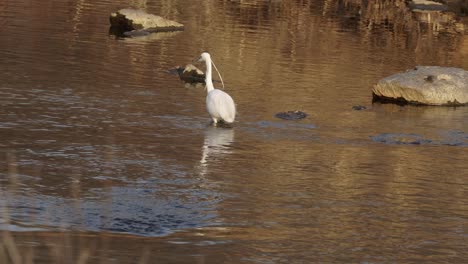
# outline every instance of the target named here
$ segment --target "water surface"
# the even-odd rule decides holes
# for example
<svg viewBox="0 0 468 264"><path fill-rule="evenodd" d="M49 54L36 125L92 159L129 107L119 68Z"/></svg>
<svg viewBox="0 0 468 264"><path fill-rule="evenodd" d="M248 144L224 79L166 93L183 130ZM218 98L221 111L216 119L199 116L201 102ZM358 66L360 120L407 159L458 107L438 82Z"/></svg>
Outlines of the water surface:
<svg viewBox="0 0 468 264"><path fill-rule="evenodd" d="M420 65L435 65L468 68L468 41L466 35L435 31L430 25L416 23L401 9L378 8L378 1L368 7L345 1L132 1L73 1L7 1L0 4L0 192L0 229L11 232L24 258L32 258L36 263L74 262L81 257L92 263L127 263L160 261L184 263L312 263L460 262L467 258L468 184L468 108L403 106L372 103L371 87L381 78ZM203 87L186 85L167 71L175 66L188 64L204 50L209 51L224 77L227 92L236 100L238 116L233 128L213 128L204 105L206 93ZM129 4L186 24L184 32L158 34L145 39L119 39L109 34L108 15L112 12ZM301 121L287 121L275 118L275 113L299 109L310 115ZM355 111L353 105L367 105L367 110Z"/></svg>

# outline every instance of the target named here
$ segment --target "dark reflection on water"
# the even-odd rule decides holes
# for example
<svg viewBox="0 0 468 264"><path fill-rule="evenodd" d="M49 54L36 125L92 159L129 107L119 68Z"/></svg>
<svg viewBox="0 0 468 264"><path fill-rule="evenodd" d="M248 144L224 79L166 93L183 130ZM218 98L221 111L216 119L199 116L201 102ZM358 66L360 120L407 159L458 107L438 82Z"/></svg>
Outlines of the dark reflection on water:
<svg viewBox="0 0 468 264"><path fill-rule="evenodd" d="M83 201L77 201L72 199L58 198L50 195L44 196L36 194L32 197L28 196L9 196L10 217L18 223L25 223L30 226L31 218L34 219L34 225L47 229L55 230L59 229L97 231L107 231L123 233L130 233L145 236L159 236L168 234L180 229L206 226L217 214L209 209L222 198L212 192L205 190L190 189L182 191L160 184L152 184L146 184L148 189L136 186L113 187L108 189L90 189L89 191L92 197L88 197ZM180 182L178 185L183 186Z"/></svg>
<svg viewBox="0 0 468 264"><path fill-rule="evenodd" d="M468 219L467 180L468 108L420 107L372 103L371 87L379 78L420 65L437 65L467 68L468 43L466 35L444 31L437 26L418 23L400 1L372 1L367 6L353 1L201 1L100 1L51 1L32 3L25 1L4 1L0 3L0 201L0 229L13 231L18 247L26 252L33 248L38 262L49 262L56 257L49 247L77 248L64 255L77 257L88 249L92 264L115 259L120 263L135 263L135 259L160 259L170 262L259 263L298 262L461 262L468 257L465 249L467 233L464 226ZM227 90L237 102L238 119L232 128L212 127L204 105L206 92L202 87L185 85L167 70L189 63L204 50L210 51L225 80ZM129 4L186 24L186 31L154 35L139 39L117 39L109 34L108 14ZM307 113L306 119L290 121L277 119L274 114L295 110ZM363 111L351 110L354 105L367 106Z"/></svg>

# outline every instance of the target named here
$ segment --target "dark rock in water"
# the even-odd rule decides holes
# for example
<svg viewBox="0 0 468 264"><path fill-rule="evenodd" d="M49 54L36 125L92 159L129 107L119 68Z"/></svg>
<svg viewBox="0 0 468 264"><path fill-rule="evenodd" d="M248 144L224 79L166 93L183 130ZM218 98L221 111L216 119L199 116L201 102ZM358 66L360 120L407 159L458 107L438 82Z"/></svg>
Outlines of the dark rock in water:
<svg viewBox="0 0 468 264"><path fill-rule="evenodd" d="M295 110L297 111L293 111L281 112L276 114L275 117L286 120L298 120L303 119L307 117L307 114L301 111L299 111Z"/></svg>
<svg viewBox="0 0 468 264"><path fill-rule="evenodd" d="M204 84L205 80L205 74L199 69L195 66L191 64L187 64L183 70L179 74L180 79L186 82L190 83L203 82Z"/></svg>
<svg viewBox="0 0 468 264"><path fill-rule="evenodd" d="M436 141L425 138L423 136L415 134L391 133L384 133L374 136L369 137L375 142L393 145L427 145L425 144L434 145L441 145L459 147L464 147L468 146L468 134L462 131L449 131L446 133L440 134L443 136L441 140Z"/></svg>
<svg viewBox="0 0 468 264"><path fill-rule="evenodd" d="M357 111L361 110L364 110L368 108L365 106L359 105L355 105L357 106L353 106L352 109L355 110L359 110Z"/></svg>
<svg viewBox="0 0 468 264"><path fill-rule="evenodd" d="M182 81L189 83L205 83L205 74L199 69L195 66L191 64L188 64L184 67L182 67L178 66L168 71L171 73L176 74L177 74Z"/></svg>
<svg viewBox="0 0 468 264"><path fill-rule="evenodd" d="M453 131L450 131L444 135L446 136L444 141L442 141L443 146L444 145L453 146L468 146L468 133L462 131L458 131L457 130Z"/></svg>
<svg viewBox="0 0 468 264"><path fill-rule="evenodd" d="M418 66L412 70L403 73L399 73L385 78L379 81L373 88L374 101L392 102L399 103L408 103L426 105L468 105L468 71L458 68L431 66Z"/></svg>
<svg viewBox="0 0 468 264"><path fill-rule="evenodd" d="M373 141L382 143L391 144L413 145L427 144L432 142L431 140L425 139L421 136L416 134L398 134L388 133L384 133L376 136L372 136L371 138Z"/></svg>
<svg viewBox="0 0 468 264"><path fill-rule="evenodd" d="M135 37L137 33L138 34L143 34L143 35L156 32L162 32L182 30L184 29L184 25L174 21L168 20L159 16L149 14L142 10L127 8L129 9L122 9L110 15L111 33L119 35L125 36L124 32L128 32L135 31L134 33L129 33L131 37Z"/></svg>

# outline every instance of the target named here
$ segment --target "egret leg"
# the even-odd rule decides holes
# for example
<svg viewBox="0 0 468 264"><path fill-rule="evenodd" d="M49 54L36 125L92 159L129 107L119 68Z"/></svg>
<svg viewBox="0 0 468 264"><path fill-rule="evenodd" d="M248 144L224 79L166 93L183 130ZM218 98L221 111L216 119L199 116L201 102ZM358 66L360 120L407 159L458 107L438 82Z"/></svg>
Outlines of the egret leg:
<svg viewBox="0 0 468 264"><path fill-rule="evenodd" d="M218 122L219 121L215 118L212 118L214 126L215 125L216 126Z"/></svg>

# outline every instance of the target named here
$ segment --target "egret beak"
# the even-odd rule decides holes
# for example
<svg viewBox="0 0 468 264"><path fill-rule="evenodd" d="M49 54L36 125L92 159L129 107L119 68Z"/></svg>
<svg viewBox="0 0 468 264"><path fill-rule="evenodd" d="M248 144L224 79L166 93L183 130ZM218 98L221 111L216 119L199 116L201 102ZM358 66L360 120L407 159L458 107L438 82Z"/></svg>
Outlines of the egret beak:
<svg viewBox="0 0 468 264"><path fill-rule="evenodd" d="M198 57L193 60L192 61L193 64L198 63L203 61L203 58L200 56Z"/></svg>

